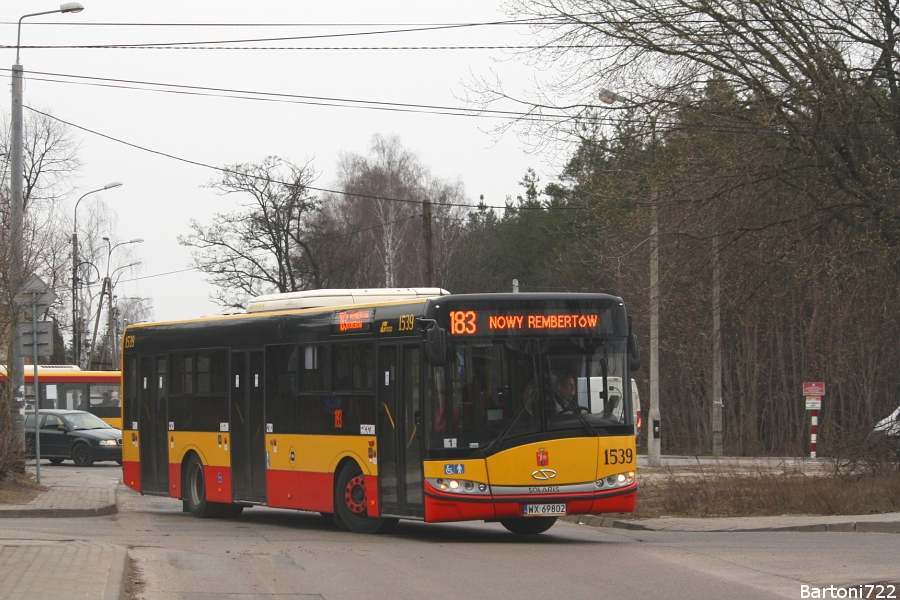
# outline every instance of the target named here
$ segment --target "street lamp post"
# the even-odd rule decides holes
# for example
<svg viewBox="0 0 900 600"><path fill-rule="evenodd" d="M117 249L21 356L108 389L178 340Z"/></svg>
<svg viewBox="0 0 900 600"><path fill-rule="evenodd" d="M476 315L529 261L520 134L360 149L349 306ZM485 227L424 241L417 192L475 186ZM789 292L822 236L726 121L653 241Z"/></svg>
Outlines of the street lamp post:
<svg viewBox="0 0 900 600"><path fill-rule="evenodd" d="M22 15L18 22L16 51L16 61L12 68L10 144L10 227L9 238L11 262L10 269L10 293L15 293L23 283L24 258L23 253L24 186L23 147L23 71L19 56L21 43L21 26L24 19L29 17L57 13L78 13L85 9L79 2L68 2L60 5L59 9ZM24 386L23 358L17 344L10 342L11 350L9 373L14 395ZM9 327L9 338L12 342L18 338L16 319L11 319Z"/></svg>
<svg viewBox="0 0 900 600"><path fill-rule="evenodd" d="M110 189L121 187L123 183L115 181L108 184L102 187L85 193L76 201L73 216L72 253L72 319L73 361L75 365L80 366L80 340L78 322L78 307L77 298L78 276L77 272L79 263L78 258L77 223L77 210L80 203L85 197L91 194Z"/></svg>

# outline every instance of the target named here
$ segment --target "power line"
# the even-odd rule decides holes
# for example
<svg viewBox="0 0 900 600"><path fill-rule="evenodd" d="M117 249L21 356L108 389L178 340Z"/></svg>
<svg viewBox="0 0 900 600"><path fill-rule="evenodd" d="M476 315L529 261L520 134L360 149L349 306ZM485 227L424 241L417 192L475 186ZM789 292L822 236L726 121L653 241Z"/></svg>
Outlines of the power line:
<svg viewBox="0 0 900 600"><path fill-rule="evenodd" d="M633 123L634 119L602 117L596 113L584 114L573 114L561 112L544 113L543 110L562 111L567 110L592 111L599 108L605 111L631 109L631 104L617 109L601 106L577 105L558 107L540 107L527 111L458 108L446 106L311 96L273 92L265 92L130 80L40 72L29 72L30 80L54 83L146 91L191 96L223 98L338 108L352 108L393 112L477 118L500 118L539 123L548 123L566 121L583 121L614 126ZM656 120L657 125L669 128L673 131L698 129L719 133L762 133L782 136L805 137L837 136L861 139L889 139L895 137L893 133L884 133L810 129L806 128L785 129L777 126L733 125L698 123L687 124L676 120ZM77 81L30 76L32 75L69 78ZM861 125L876 125L876 123L857 123ZM0 67L0 72L11 70Z"/></svg>
<svg viewBox="0 0 900 600"><path fill-rule="evenodd" d="M243 50L261 51L266 50L291 51L303 50L316 51L371 51L388 50L392 51L463 50L512 50L583 49L610 48L624 48L630 46L626 44L590 45L527 45L507 46L477 45L459 46L341 46L176 46L152 44L126 45L114 44L106 45L40 45L18 46L22 49L111 49L134 50ZM686 44L671 44L662 46L675 48L688 46ZM0 45L0 49L12 49L17 47Z"/></svg>
<svg viewBox="0 0 900 600"><path fill-rule="evenodd" d="M406 217L385 223L381 223L374 226L360 229L335 235L327 236L330 240L347 237L375 229L413 219L418 219L421 215L416 214L411 216ZM144 276L135 277L130 279L121 279L120 283L130 282L176 274L191 271L207 272L197 267L190 267L183 269ZM463 221L466 218L455 218L439 216L435 216L436 219ZM251 255L246 259L254 259L265 258L268 252L257 255Z"/></svg>
<svg viewBox="0 0 900 600"><path fill-rule="evenodd" d="M503 26L529 24L550 24L554 21L528 19L513 19L497 21L446 23L374 23L370 22L344 23L287 23L283 22L271 23L209 23L205 22L195 23L139 22L76 22L44 21L28 20L32 25L39 25L73 27L97 26L104 27L188 27L213 28L217 27L240 28L272 27L276 28L289 27L379 27L412 28L419 30L425 28L461 28L495 26ZM17 21L0 21L0 25L18 25Z"/></svg>
<svg viewBox="0 0 900 600"><path fill-rule="evenodd" d="M558 118L571 118L566 114L550 115L537 115L526 112L490 109L470 109L435 105L325 97L274 92L268 92L164 83L147 81L117 79L34 71L28 71L29 79L44 82L81 85L190 95L255 100L310 105L338 107L353 107L379 110L487 118L520 118L528 120L548 120ZM11 69L0 68L0 72L9 72ZM34 77L34 75L43 75L46 77Z"/></svg>
<svg viewBox="0 0 900 600"><path fill-rule="evenodd" d="M77 129L138 150L171 159L183 163L201 167L223 173L253 178L257 180L289 186L289 183L246 173L223 167L219 167L198 161L181 157L122 140L86 127L75 124L29 106L25 106L28 110ZM423 204L424 200L403 199L310 186L303 186L307 189L312 191L356 198L371 200L396 202L419 205ZM515 207L519 210L585 210L585 207L562 207L558 206L550 207ZM442 202L441 206L449 206L475 209L480 207L469 204ZM484 205L488 209L505 210L506 207Z"/></svg>
<svg viewBox="0 0 900 600"><path fill-rule="evenodd" d="M190 41L128 44L118 44L106 46L81 45L75 46L47 46L49 47L72 48L84 48L113 47L118 48L163 47L182 46L180 47L254 43L322 39L331 39L355 37L429 32L444 30L458 29L473 26L469 24L462 25L441 25L357 32L350 32L296 36L285 36L261 38L254 38L219 40ZM27 48L32 46L21 46Z"/></svg>

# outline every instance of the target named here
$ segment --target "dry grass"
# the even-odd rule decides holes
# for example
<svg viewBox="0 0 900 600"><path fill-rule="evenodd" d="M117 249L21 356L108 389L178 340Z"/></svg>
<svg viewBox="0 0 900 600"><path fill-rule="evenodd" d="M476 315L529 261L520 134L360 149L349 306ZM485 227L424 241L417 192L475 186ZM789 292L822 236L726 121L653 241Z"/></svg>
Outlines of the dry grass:
<svg viewBox="0 0 900 600"><path fill-rule="evenodd" d="M37 484L30 475L11 472L7 472L4 477L0 480L0 504L20 504L29 502L48 489L44 486Z"/></svg>
<svg viewBox="0 0 900 600"><path fill-rule="evenodd" d="M793 514L820 514L824 515L869 514L900 511L900 469L848 472L844 469L831 468L811 473L790 469L771 470L763 468L711 467L694 467L690 469L667 469L661 472L645 473L640 480L636 510L631 518L654 518L662 516L699 517L759 516Z"/></svg>
<svg viewBox="0 0 900 600"><path fill-rule="evenodd" d="M146 589L146 582L142 570L134 558L129 558L128 568L125 585L125 600L140 600L144 597L144 593Z"/></svg>

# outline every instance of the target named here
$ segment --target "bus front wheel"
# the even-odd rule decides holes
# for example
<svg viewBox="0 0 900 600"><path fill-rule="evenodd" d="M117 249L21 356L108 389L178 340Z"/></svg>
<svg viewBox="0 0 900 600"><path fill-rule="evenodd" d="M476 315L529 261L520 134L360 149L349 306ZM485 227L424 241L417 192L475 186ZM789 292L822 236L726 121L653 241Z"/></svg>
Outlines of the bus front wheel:
<svg viewBox="0 0 900 600"><path fill-rule="evenodd" d="M524 517L501 519L500 522L506 529L515 534L520 535L534 535L542 533L551 528L557 520L556 516L549 517Z"/></svg>
<svg viewBox="0 0 900 600"><path fill-rule="evenodd" d="M343 524L351 531L357 533L379 533L387 531L397 524L397 519L391 518L369 517L367 513L367 498L369 493L377 494L377 490L367 490L364 476L359 466L355 463L349 463L340 470L337 480L335 490L335 515L340 519L340 523L335 519L336 524Z"/></svg>

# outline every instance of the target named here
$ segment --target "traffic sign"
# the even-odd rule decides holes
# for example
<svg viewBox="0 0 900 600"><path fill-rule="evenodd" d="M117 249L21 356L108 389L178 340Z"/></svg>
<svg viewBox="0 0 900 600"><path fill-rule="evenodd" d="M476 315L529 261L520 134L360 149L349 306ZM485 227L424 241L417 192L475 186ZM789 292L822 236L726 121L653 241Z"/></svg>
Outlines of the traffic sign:
<svg viewBox="0 0 900 600"><path fill-rule="evenodd" d="M19 289L16 293L13 300L18 306L49 306L56 300L57 296L39 276L32 274Z"/></svg>
<svg viewBox="0 0 900 600"><path fill-rule="evenodd" d="M804 382L803 387L803 396L825 396L825 382Z"/></svg>
<svg viewBox="0 0 900 600"><path fill-rule="evenodd" d="M821 396L806 396L806 410L821 410Z"/></svg>
<svg viewBox="0 0 900 600"><path fill-rule="evenodd" d="M51 356L53 353L53 339L52 335L53 327L53 321L38 321L36 331L32 322L19 323L18 328L19 337L18 342L21 356L34 356L35 340L37 344L37 356L42 357ZM32 334L36 333L36 337Z"/></svg>

